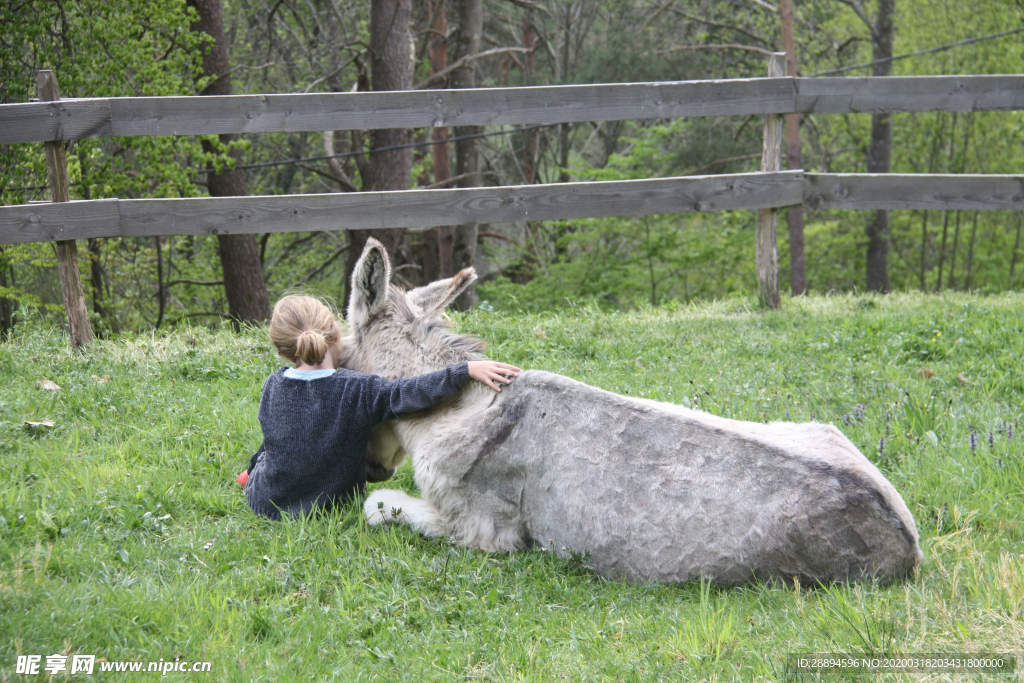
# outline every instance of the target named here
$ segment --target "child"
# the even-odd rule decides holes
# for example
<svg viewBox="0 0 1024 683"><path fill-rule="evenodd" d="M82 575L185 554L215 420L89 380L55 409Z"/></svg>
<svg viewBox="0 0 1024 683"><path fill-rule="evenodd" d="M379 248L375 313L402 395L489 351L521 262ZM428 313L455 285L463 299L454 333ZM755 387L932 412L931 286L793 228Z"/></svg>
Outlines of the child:
<svg viewBox="0 0 1024 683"><path fill-rule="evenodd" d="M412 378L387 381L380 377L336 368L339 362L337 346L341 334L333 313L316 298L308 296L286 296L276 303L268 332L280 355L295 364L294 368L276 370L263 385L258 416L263 432L263 443L238 481L244 484L250 507L258 514L277 520L282 512L297 514L330 507L364 488L367 475L367 443L371 429L379 422L429 408L459 392L470 377L500 391L496 382L507 384L521 371L513 366L491 361L473 361L450 365L446 369Z"/></svg>

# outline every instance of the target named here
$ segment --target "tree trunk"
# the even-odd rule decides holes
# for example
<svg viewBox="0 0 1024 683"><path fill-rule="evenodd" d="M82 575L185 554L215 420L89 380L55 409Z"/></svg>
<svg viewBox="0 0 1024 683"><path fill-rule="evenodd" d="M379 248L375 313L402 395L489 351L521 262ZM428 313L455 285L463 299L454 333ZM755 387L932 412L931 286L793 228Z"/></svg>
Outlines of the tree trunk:
<svg viewBox="0 0 1024 683"><path fill-rule="evenodd" d="M942 288L942 284L943 270L945 259L947 241L948 227L948 211L942 210L943 219L941 244L938 268L938 274L936 284L936 292L941 292Z"/></svg>
<svg viewBox="0 0 1024 683"><path fill-rule="evenodd" d="M1010 279L1008 285L1012 289L1018 252L1020 247L1021 239L1022 216L1021 212L1017 212L1018 218L1016 233L1016 238L1011 256L1010 271Z"/></svg>
<svg viewBox="0 0 1024 683"><path fill-rule="evenodd" d="M88 238L88 248L90 264L90 282L93 298L93 308L97 316L110 326L111 331L116 331L110 312L103 306L104 292L104 276L102 262L102 241L98 238Z"/></svg>
<svg viewBox="0 0 1024 683"><path fill-rule="evenodd" d="M110 311L107 310L103 304L104 296L104 273L102 263L102 246L107 241L99 238L88 238L87 244L88 248L90 268L90 282L93 298L94 313L106 326L108 331L117 333L117 325ZM90 168L88 155L80 151L77 156L79 160L80 170L83 179L89 174ZM86 182L82 182L84 199L88 200L92 199L89 186Z"/></svg>
<svg viewBox="0 0 1024 683"><path fill-rule="evenodd" d="M529 50L525 55L524 63L525 67L523 83L524 86L533 86L536 66L535 48L537 39L533 23L533 9L526 9L522 25L523 37L523 47ZM523 164L524 184L533 184L536 179L536 159L538 143L538 129L524 131L524 145Z"/></svg>
<svg viewBox="0 0 1024 683"><path fill-rule="evenodd" d="M561 53L559 63L560 67L559 80L560 84L567 85L569 80L572 30L573 1L564 3L565 14L562 35ZM559 128L558 148L559 156L559 183L566 183L570 181L570 176L568 172L568 166L570 150L570 123L562 123Z"/></svg>
<svg viewBox="0 0 1024 683"><path fill-rule="evenodd" d="M802 206L792 206L787 209L790 255L790 279L792 296L803 295L807 290L804 236L804 219ZM780 0L783 48L786 54L787 72L789 76L796 77L796 66L793 21L793 0ZM799 126L800 116L797 112L785 116L785 129L787 153L787 166L789 170L802 169L800 130Z"/></svg>
<svg viewBox="0 0 1024 683"><path fill-rule="evenodd" d="M972 229L970 237L966 276L965 275L964 291L970 291L973 267L973 262L979 210L974 212Z"/></svg>
<svg viewBox="0 0 1024 683"><path fill-rule="evenodd" d="M373 91L411 90L413 72L409 33L412 11L411 0L372 0L370 25L371 87ZM410 186L412 159L412 149L401 149L372 153L362 170L364 191L407 190ZM351 296L351 275L369 236L379 240L392 257L392 262L405 231L401 229L377 229L373 230L354 230L349 232L349 246L346 256L346 302ZM409 129L372 130L371 137L371 149L407 145L412 141Z"/></svg>
<svg viewBox="0 0 1024 683"><path fill-rule="evenodd" d="M960 217L961 213L958 209L955 214L955 225L949 274L948 283L948 289L955 289L955 270L958 247L959 243L960 229Z"/></svg>
<svg viewBox="0 0 1024 683"><path fill-rule="evenodd" d="M17 300L0 296L0 342L9 339L13 329L17 307ZM0 246L0 289L15 286L13 265L9 263L4 253L4 247ZM1012 264L1011 266L1011 279L1012 277Z"/></svg>
<svg viewBox="0 0 1024 683"><path fill-rule="evenodd" d="M926 253L928 232L927 228L928 222L928 210L923 211L922 227L919 280L920 278L920 288L922 292L926 292Z"/></svg>
<svg viewBox="0 0 1024 683"><path fill-rule="evenodd" d="M457 48L459 58L479 54L482 38L482 0L456 0L459 30ZM456 175L461 176L460 187L480 187L478 139L456 141ZM457 271L475 264L479 224L472 223L456 226L455 230L452 260L452 269ZM452 88L475 88L475 61L452 73L451 84ZM455 305L460 310L468 310L475 306L479 300L474 286L469 286L456 300ZM456 137L479 133L479 126L465 126L454 129Z"/></svg>
<svg viewBox="0 0 1024 683"><path fill-rule="evenodd" d="M236 323L258 323L269 319L270 308L255 236L250 234L218 235L218 245L230 315ZM203 57L203 74L214 79L198 94L203 95L231 95L231 78L224 32L221 0L187 0L188 5L196 9L199 19L192 27L193 31L206 34L212 39L203 45L210 47ZM248 196L247 181L244 171L226 169L220 173L207 172L208 193L213 197ZM217 153L217 146L204 139L201 144L205 153ZM224 134L219 136L221 145L227 145L237 139L238 135ZM240 156L236 149L229 154L237 160Z"/></svg>
<svg viewBox="0 0 1024 683"><path fill-rule="evenodd" d="M426 283L453 276L452 261L455 226L441 226L424 232L424 279ZM431 0L431 11L433 19L429 39L430 74L433 75L447 68L447 25L444 0ZM451 179L451 166L448 142L449 132L448 127L435 127L432 131L432 138L437 144L432 145L432 156L435 185L448 187L445 183ZM447 79L434 87L438 89L447 88Z"/></svg>
<svg viewBox="0 0 1024 683"><path fill-rule="evenodd" d="M878 292L889 292L891 288L888 261L890 245L889 215L887 210L878 210L866 230L868 239L867 254L867 290ZM872 114L871 142L867 162L868 174L888 173L890 169L892 138L891 113ZM879 0L876 22L872 28L873 60L891 58L893 47L895 0ZM873 65L873 76L888 76L891 72L891 60Z"/></svg>
<svg viewBox="0 0 1024 683"><path fill-rule="evenodd" d="M167 293L165 286L162 249L162 239L159 235L152 238L156 256L157 279L158 316L154 328L159 329L162 323L166 311Z"/></svg>

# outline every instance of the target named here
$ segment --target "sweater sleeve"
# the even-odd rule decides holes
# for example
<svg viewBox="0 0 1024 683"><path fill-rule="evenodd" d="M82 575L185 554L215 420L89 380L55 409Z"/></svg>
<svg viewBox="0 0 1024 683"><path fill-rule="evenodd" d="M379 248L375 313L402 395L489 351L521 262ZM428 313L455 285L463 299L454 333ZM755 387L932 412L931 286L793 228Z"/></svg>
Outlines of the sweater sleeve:
<svg viewBox="0 0 1024 683"><path fill-rule="evenodd" d="M267 395L268 389L274 378L273 374L266 379L261 391L260 402L257 414L257 418L262 430L264 424L269 414L267 406ZM257 462L259 456L264 450L264 443L262 440L259 447L253 454L251 458L247 473L251 474Z"/></svg>
<svg viewBox="0 0 1024 683"><path fill-rule="evenodd" d="M369 411L371 419L377 422L393 419L399 416L431 408L444 399L458 394L469 379L468 362L450 365L445 369L411 378L402 378L390 381L374 376L370 386L370 402Z"/></svg>

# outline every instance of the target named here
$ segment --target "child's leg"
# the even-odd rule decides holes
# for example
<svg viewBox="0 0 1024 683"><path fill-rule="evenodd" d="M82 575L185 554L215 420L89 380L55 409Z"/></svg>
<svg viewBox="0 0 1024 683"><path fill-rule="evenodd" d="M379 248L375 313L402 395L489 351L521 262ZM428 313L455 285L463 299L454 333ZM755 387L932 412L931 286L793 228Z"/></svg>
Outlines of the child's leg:
<svg viewBox="0 0 1024 683"><path fill-rule="evenodd" d="M379 489L369 495L364 505L364 513L369 524L374 526L389 523L407 524L429 538L445 536L445 530L440 515L431 503L411 496L400 490Z"/></svg>

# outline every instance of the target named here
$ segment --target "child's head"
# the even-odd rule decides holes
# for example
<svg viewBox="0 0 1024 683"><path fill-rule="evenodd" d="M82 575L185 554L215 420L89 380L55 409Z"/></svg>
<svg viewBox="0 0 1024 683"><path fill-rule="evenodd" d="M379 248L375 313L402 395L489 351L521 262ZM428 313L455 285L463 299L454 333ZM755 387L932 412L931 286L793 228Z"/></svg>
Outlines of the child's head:
<svg viewBox="0 0 1024 683"><path fill-rule="evenodd" d="M302 295L290 295L282 298L275 305L269 328L269 335L279 354L292 362L315 366L322 362L329 349L337 343L340 337L340 332L335 316L327 306L315 297Z"/></svg>

